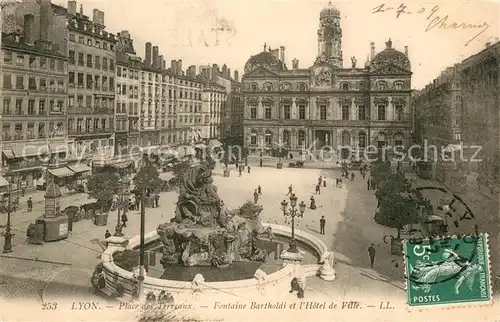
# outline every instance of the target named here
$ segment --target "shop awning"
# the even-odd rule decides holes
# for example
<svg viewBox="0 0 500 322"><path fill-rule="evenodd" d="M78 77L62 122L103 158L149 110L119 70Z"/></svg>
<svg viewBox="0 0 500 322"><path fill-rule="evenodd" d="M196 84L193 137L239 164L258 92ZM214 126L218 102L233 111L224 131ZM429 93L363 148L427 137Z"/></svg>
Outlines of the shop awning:
<svg viewBox="0 0 500 322"><path fill-rule="evenodd" d="M86 172L92 170L87 165L82 163L77 163L79 164L71 165L66 166L72 171L76 173L81 173Z"/></svg>
<svg viewBox="0 0 500 322"><path fill-rule="evenodd" d="M13 149L3 149L2 152L5 156L6 158L10 159L15 158L14 154L12 150Z"/></svg>
<svg viewBox="0 0 500 322"><path fill-rule="evenodd" d="M35 146L25 145L27 146L17 148L13 150L14 154L16 158L22 158L26 157L42 155L48 153L48 147L46 146Z"/></svg>
<svg viewBox="0 0 500 322"><path fill-rule="evenodd" d="M48 172L54 176L62 178L71 176L75 174L75 173L66 167L62 168L52 169L48 169Z"/></svg>
<svg viewBox="0 0 500 322"><path fill-rule="evenodd" d="M108 165L110 166L117 169L124 169L130 166L132 163L131 161L127 161L125 162L121 162Z"/></svg>
<svg viewBox="0 0 500 322"><path fill-rule="evenodd" d="M0 186L8 186L9 184L9 182L4 177L0 176Z"/></svg>
<svg viewBox="0 0 500 322"><path fill-rule="evenodd" d="M216 139L213 139L209 141L209 146L214 147L219 147L223 145L220 141Z"/></svg>

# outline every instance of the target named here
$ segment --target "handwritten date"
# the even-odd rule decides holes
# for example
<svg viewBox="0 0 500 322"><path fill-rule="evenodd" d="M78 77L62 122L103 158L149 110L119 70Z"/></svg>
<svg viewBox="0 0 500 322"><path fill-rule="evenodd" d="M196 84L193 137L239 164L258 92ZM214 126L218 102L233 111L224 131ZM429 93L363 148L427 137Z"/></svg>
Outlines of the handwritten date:
<svg viewBox="0 0 500 322"><path fill-rule="evenodd" d="M439 29L444 30L474 30L478 31L475 35L466 42L464 46L467 46L474 40L490 28L490 24L486 21L478 23L473 23L462 21L453 21L448 14L442 16L441 14L439 5L436 5L430 9L425 7L419 7L418 10L412 10L406 5L403 3L398 7L382 4L377 6L372 9L372 14L395 12L397 19L404 15L421 14L425 13L427 24L425 31L426 32Z"/></svg>

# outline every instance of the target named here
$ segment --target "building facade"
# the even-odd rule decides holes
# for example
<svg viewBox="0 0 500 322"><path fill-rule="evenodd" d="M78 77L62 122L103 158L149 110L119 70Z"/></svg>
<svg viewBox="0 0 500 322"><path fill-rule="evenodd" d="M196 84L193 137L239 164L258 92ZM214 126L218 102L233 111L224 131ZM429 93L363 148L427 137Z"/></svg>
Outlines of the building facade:
<svg viewBox="0 0 500 322"><path fill-rule="evenodd" d="M203 88L202 97L201 113L195 116L195 129L200 135L202 139L213 139L220 138L222 126L222 117L226 107L227 96L225 87L216 83L208 81Z"/></svg>
<svg viewBox="0 0 500 322"><path fill-rule="evenodd" d="M116 38L114 34L107 32L104 20L104 12L94 8L92 20L83 13L83 8L81 4L79 12L76 11L77 5L76 1L68 1L68 9L53 5L55 13L64 16L68 20L66 34L68 41L68 126L69 145L70 151L82 158L86 158L89 164L94 160L113 158L115 144L114 140L115 80L115 52Z"/></svg>
<svg viewBox="0 0 500 322"><path fill-rule="evenodd" d="M428 144L445 147L451 144L456 144L460 142L461 138L461 131L460 127L461 117L461 91L459 69L459 64L444 70L441 75L412 97L413 105L416 115L416 126L421 128L419 132L422 136L419 141L427 140Z"/></svg>
<svg viewBox="0 0 500 322"><path fill-rule="evenodd" d="M269 150L276 146L284 146L292 150L312 149L320 149L325 146L340 152L341 146L348 146L352 149L362 150L370 144L378 147L408 145L412 120L410 95L411 91L411 69L406 47L404 53L393 48L391 39L387 42L384 50L375 55L375 47L372 42L371 58L367 60L364 67L358 67L356 59L352 56L350 68L343 68L342 33L340 22L340 12L331 5L320 12L320 25L318 29L318 54L315 62L310 68L300 69L298 60L293 59L291 70L285 63L285 46L278 49L271 49L264 45L264 51L251 57L246 64L242 81L244 100L244 135L245 145L251 150ZM343 154L348 153L348 149L343 149Z"/></svg>
<svg viewBox="0 0 500 322"><path fill-rule="evenodd" d="M203 81L199 79L179 74L175 76L176 90L173 97L177 97L177 127L175 130L175 136L177 140L172 144L176 145L186 145L199 140L201 137L200 127L202 124L201 114L202 116L202 105Z"/></svg>
<svg viewBox="0 0 500 322"><path fill-rule="evenodd" d="M115 141L116 139L115 153L124 156L130 153L138 153L137 148L140 147L140 138L139 134L140 126L140 116L139 112L140 96L139 92L140 86L139 76L141 72L142 62L141 58L137 56L134 48L133 41L128 31L122 31L117 35L118 41L116 47L116 84L117 82L116 93L115 122Z"/></svg>
<svg viewBox="0 0 500 322"><path fill-rule="evenodd" d="M3 172L9 172L13 183L12 189L36 189L37 180L44 177L49 155L56 156L59 161L67 156L66 130L67 88L67 58L64 54L64 48L54 43L58 39L51 37L53 29L64 28L64 21L56 19L52 11L50 2L43 1L37 4L19 3L11 7L11 12L5 12L3 29L7 32L2 34L2 76L0 82L2 106L0 121L2 129L0 167Z"/></svg>

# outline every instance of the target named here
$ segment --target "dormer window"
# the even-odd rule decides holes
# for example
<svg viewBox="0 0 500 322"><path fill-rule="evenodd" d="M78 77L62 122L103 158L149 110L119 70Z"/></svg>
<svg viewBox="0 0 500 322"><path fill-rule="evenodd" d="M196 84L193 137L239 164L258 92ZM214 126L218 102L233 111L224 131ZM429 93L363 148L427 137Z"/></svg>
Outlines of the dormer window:
<svg viewBox="0 0 500 322"><path fill-rule="evenodd" d="M344 83L341 85L341 89L344 91L348 91L349 89L349 85L348 83Z"/></svg>
<svg viewBox="0 0 500 322"><path fill-rule="evenodd" d="M257 84L253 83L251 84L250 85L250 90L253 91L257 91Z"/></svg>
<svg viewBox="0 0 500 322"><path fill-rule="evenodd" d="M387 84L384 82L378 82L377 85L377 89L380 90L386 90L387 88Z"/></svg>
<svg viewBox="0 0 500 322"><path fill-rule="evenodd" d="M300 83L299 86L299 91L306 91L307 89L307 87L305 83Z"/></svg>
<svg viewBox="0 0 500 322"><path fill-rule="evenodd" d="M272 84L270 83L266 83L264 86L265 91L272 91Z"/></svg>
<svg viewBox="0 0 500 322"><path fill-rule="evenodd" d="M401 90L405 87L404 86L402 82L397 82L394 84L394 88L397 90Z"/></svg>

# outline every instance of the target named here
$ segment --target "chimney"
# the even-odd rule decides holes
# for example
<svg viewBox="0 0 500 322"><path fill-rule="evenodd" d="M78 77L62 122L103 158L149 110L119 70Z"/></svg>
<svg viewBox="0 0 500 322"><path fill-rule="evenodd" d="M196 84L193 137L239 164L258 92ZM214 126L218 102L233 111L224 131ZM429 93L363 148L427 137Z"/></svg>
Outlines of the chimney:
<svg viewBox="0 0 500 322"><path fill-rule="evenodd" d="M162 63L162 69L166 70L166 62L163 58Z"/></svg>
<svg viewBox="0 0 500 322"><path fill-rule="evenodd" d="M404 46L404 52L407 57L408 57L408 46Z"/></svg>
<svg viewBox="0 0 500 322"><path fill-rule="evenodd" d="M211 80L215 81L216 80L218 75L219 69L217 64L213 64L212 68L211 79Z"/></svg>
<svg viewBox="0 0 500 322"><path fill-rule="evenodd" d="M35 32L34 19L34 15L30 14L25 14L24 17L24 41L27 43L32 44L34 41Z"/></svg>
<svg viewBox="0 0 500 322"><path fill-rule="evenodd" d="M104 11L99 11L99 23L100 25L105 26L104 19L104 15L105 15Z"/></svg>
<svg viewBox="0 0 500 322"><path fill-rule="evenodd" d="M159 47L157 46L153 46L152 49L152 67L154 68L158 68L158 63Z"/></svg>
<svg viewBox="0 0 500 322"><path fill-rule="evenodd" d="M99 23L99 10L97 9L93 9L93 16L92 21L95 23Z"/></svg>
<svg viewBox="0 0 500 322"><path fill-rule="evenodd" d="M376 43L372 42L370 44L370 60L374 60L373 59L375 55L375 44Z"/></svg>
<svg viewBox="0 0 500 322"><path fill-rule="evenodd" d="M157 68L162 69L163 69L163 55L159 55L158 58Z"/></svg>
<svg viewBox="0 0 500 322"><path fill-rule="evenodd" d="M175 60L171 60L171 68L170 66L171 71L173 74L177 74L177 61Z"/></svg>
<svg viewBox="0 0 500 322"><path fill-rule="evenodd" d="M196 67L195 65L191 65L190 67L189 65L187 72L187 76L194 78L196 77Z"/></svg>
<svg viewBox="0 0 500 322"><path fill-rule="evenodd" d="M226 77L227 70L227 66L225 63L222 67L222 76L225 77Z"/></svg>
<svg viewBox="0 0 500 322"><path fill-rule="evenodd" d="M238 82L239 82L239 74L238 70L235 70L234 73L234 80Z"/></svg>
<svg viewBox="0 0 500 322"><path fill-rule="evenodd" d="M283 64L285 61L285 46L280 46L280 59Z"/></svg>
<svg viewBox="0 0 500 322"><path fill-rule="evenodd" d="M180 59L178 60L177 61L177 68L176 66L177 73L182 74L183 69L182 68L182 60Z"/></svg>
<svg viewBox="0 0 500 322"><path fill-rule="evenodd" d="M80 7L80 11L79 9L80 15L83 15L83 6L81 3Z"/></svg>
<svg viewBox="0 0 500 322"><path fill-rule="evenodd" d="M152 53L151 52L152 44L149 42L148 41L145 45L145 59L144 63L146 67L151 67L151 57Z"/></svg>
<svg viewBox="0 0 500 322"><path fill-rule="evenodd" d="M41 1L40 6L40 27L39 25L40 30L39 34L41 40L49 40L49 30L53 23L54 15L52 9L52 5L50 1Z"/></svg>
<svg viewBox="0 0 500 322"><path fill-rule="evenodd" d="M228 67L227 72L225 76L227 79L231 79L231 69L229 68Z"/></svg>
<svg viewBox="0 0 500 322"><path fill-rule="evenodd" d="M73 15L77 14L76 13L77 6L77 2L73 0L69 0L67 4L68 8L68 14Z"/></svg>

